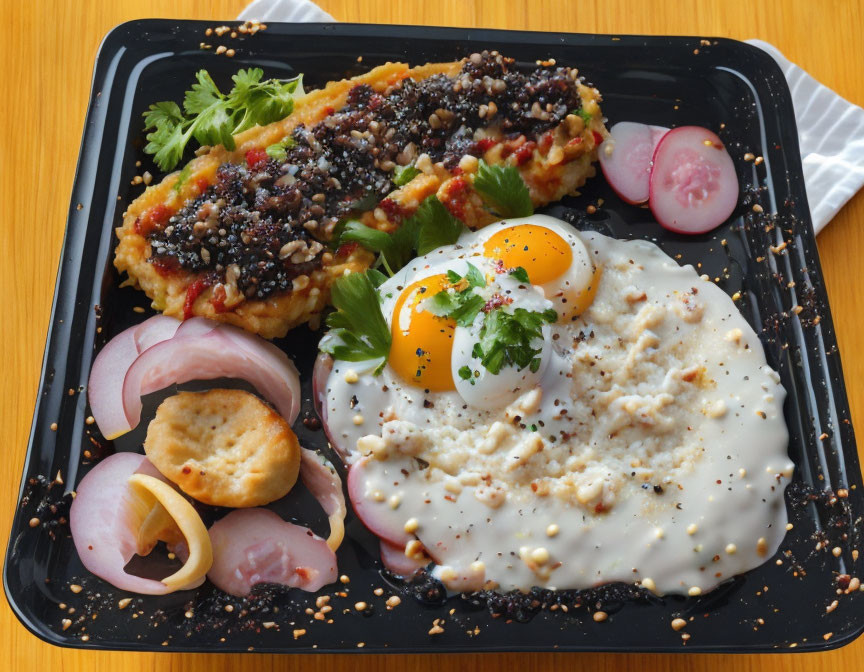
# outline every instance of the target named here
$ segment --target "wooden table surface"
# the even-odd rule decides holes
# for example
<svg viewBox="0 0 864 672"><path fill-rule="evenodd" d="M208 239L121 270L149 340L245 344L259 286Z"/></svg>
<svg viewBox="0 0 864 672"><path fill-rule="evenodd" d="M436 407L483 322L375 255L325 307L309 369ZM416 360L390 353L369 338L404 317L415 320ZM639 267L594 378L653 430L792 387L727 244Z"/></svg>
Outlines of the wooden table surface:
<svg viewBox="0 0 864 672"><path fill-rule="evenodd" d="M9 370L0 379L0 426L6 430L0 467L0 538L8 539L35 399L57 267L95 56L101 37L117 23L138 18L231 19L247 4L241 0L0 0L0 19L8 29L0 43L5 73L0 79L0 187L5 214L0 221L0 252L10 263L0 264L0 287L6 287L11 299L0 313L0 362ZM320 4L339 20L346 21L614 33L686 34L744 39L756 36L772 43L821 81L858 105L864 103L864 47L859 32L864 23L864 4L859 0L832 0L830 12L809 0L671 2L667 0L533 0L524 3L501 0L321 0ZM76 671L96 669L218 671L244 667L259 670L412 670L463 669L539 671L556 666L573 670L719 671L728 669L762 671L864 670L864 638L840 650L823 654L754 656L524 654L445 656L254 656L104 653L64 650L42 643L19 624L6 602L0 598L0 670ZM819 237L818 242L840 345L855 425L864 426L864 390L853 383L864 378L864 352L856 347L864 326L864 294L857 278L864 245L864 196L858 194Z"/></svg>

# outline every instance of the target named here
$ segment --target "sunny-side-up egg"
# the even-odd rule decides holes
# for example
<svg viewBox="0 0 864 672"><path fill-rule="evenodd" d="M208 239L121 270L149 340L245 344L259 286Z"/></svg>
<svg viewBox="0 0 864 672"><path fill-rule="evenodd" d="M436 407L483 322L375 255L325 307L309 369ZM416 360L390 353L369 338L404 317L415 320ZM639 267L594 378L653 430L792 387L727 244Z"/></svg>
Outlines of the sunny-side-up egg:
<svg viewBox="0 0 864 672"><path fill-rule="evenodd" d="M436 575L450 589L582 588L609 581L637 581L658 591L696 594L763 562L780 544L786 519L782 491L792 472L782 408L784 392L752 329L723 290L701 279L691 266L682 267L650 242L619 240L575 229L554 218L537 215L493 224L410 262L377 289L392 341L387 363L335 361L325 387L327 432L349 466L348 489L354 510L370 530L415 561L432 560Z"/></svg>

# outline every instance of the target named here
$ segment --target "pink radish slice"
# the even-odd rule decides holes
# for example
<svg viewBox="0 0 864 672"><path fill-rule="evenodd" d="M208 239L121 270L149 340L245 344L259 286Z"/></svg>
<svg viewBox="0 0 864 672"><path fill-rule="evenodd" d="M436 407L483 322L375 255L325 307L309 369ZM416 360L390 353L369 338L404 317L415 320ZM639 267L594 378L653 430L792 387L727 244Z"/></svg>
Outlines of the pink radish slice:
<svg viewBox="0 0 864 672"><path fill-rule="evenodd" d="M141 353L156 343L171 338L180 324L176 319L159 315L152 317L140 324L123 331L108 342L98 354L92 366L88 384L88 398L93 416L102 434L108 439L113 439L131 430L122 402L122 388L124 375Z"/></svg>
<svg viewBox="0 0 864 672"><path fill-rule="evenodd" d="M222 325L202 335L179 336L157 344L141 354L127 371L123 385L123 403L129 427L136 427L140 419L141 397L176 383L224 377L246 379L270 402L289 424L293 424L299 412L300 398L299 374L287 355L270 343L230 326Z"/></svg>
<svg viewBox="0 0 864 672"><path fill-rule="evenodd" d="M380 540L380 548L381 560L385 567L395 575L407 578L413 576L416 572L429 564L430 560L418 560L414 558L410 558L405 555L404 546L400 547L392 544L384 540Z"/></svg>
<svg viewBox="0 0 864 672"><path fill-rule="evenodd" d="M319 353L314 364L312 378L313 393L312 393L315 410L321 421L322 427L329 442L336 452L345 460L349 453L338 439L336 434L331 431L328 420L327 401L327 383L334 364L332 357L325 353Z"/></svg>
<svg viewBox="0 0 864 672"><path fill-rule="evenodd" d="M652 158L656 145L668 129L632 122L619 122L610 129L610 136L599 149L599 159L603 173L610 185L621 198L631 204L644 203L649 197L649 180Z"/></svg>
<svg viewBox="0 0 864 672"><path fill-rule="evenodd" d="M650 207L657 221L664 227L677 233L700 234L712 230L724 222L734 212L739 196L739 186L733 162L718 136L705 128L689 126L674 129L664 136L655 150L650 181Z"/></svg>
<svg viewBox="0 0 864 672"><path fill-rule="evenodd" d="M367 488L365 472L366 465L370 458L364 458L350 466L347 478L347 485L349 497L355 513L365 526L378 537L396 546L404 547L413 536L406 533L402 527L393 524L381 513L386 513L389 509L386 502L376 502L367 496Z"/></svg>
<svg viewBox="0 0 864 672"><path fill-rule="evenodd" d="M209 531L213 550L214 562L207 576L221 590L236 596L247 596L255 585L261 583L275 583L314 592L337 579L337 564L336 557L324 540L311 533L308 529L282 520L275 512L260 508L234 510L214 524Z"/></svg>
<svg viewBox="0 0 864 672"><path fill-rule="evenodd" d="M86 569L120 589L141 594L159 595L172 592L163 582L143 578L126 573L124 569L126 565L136 553L138 530L132 527L128 500L129 492L128 478L135 473L144 473L166 481L144 455L125 452L106 457L88 473L80 482L70 509L70 527L74 543L79 556ZM194 588L204 582L202 578L184 588Z"/></svg>

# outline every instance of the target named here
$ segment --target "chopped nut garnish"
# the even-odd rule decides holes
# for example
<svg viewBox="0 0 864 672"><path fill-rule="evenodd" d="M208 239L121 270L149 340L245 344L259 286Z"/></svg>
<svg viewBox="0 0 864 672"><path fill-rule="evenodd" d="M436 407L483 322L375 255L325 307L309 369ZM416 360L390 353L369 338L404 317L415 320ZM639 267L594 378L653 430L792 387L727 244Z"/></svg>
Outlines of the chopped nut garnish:
<svg viewBox="0 0 864 672"><path fill-rule="evenodd" d="M29 520L29 526L32 528L38 527L41 523L41 521L38 517L34 517Z"/></svg>
<svg viewBox="0 0 864 672"><path fill-rule="evenodd" d="M678 631L686 627L687 623L684 619L680 618L676 618L671 621L671 626L673 630Z"/></svg>
<svg viewBox="0 0 864 672"><path fill-rule="evenodd" d="M593 614L593 620L596 622L602 622L608 619L608 615L605 611L598 611Z"/></svg>
<svg viewBox="0 0 864 672"><path fill-rule="evenodd" d="M401 597L394 595L387 598L386 605L389 609L399 605L401 602Z"/></svg>
<svg viewBox="0 0 864 672"><path fill-rule="evenodd" d="M355 610L360 611L364 611L368 608L368 604L367 603L362 601L358 601L354 606Z"/></svg>
<svg viewBox="0 0 864 672"><path fill-rule="evenodd" d="M80 593L83 589L83 587L77 584L71 584L69 587L72 592L76 594Z"/></svg>
<svg viewBox="0 0 864 672"><path fill-rule="evenodd" d="M118 608L122 610L123 609L124 609L131 603L132 599L127 597L122 599L118 601Z"/></svg>
<svg viewBox="0 0 864 672"><path fill-rule="evenodd" d="M834 611L838 606L839 605L839 601L835 599L826 608L826 613L830 613Z"/></svg>
<svg viewBox="0 0 864 672"><path fill-rule="evenodd" d="M306 629L294 629L293 632L293 636L295 640L299 639L299 638L307 633Z"/></svg>

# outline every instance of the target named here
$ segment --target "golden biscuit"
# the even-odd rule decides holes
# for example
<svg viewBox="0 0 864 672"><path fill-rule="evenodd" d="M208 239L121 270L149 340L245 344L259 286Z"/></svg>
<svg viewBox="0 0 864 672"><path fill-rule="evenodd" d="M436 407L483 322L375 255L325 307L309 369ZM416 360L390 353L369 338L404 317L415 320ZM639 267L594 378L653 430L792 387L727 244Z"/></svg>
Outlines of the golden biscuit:
<svg viewBox="0 0 864 672"><path fill-rule="evenodd" d="M162 474L174 482L188 495L206 504L238 508L261 506L280 498L289 492L297 480L300 460L300 449L297 437L284 419L256 396L241 390L214 389L203 393L182 392L163 401L149 426L144 446L147 457Z"/></svg>

